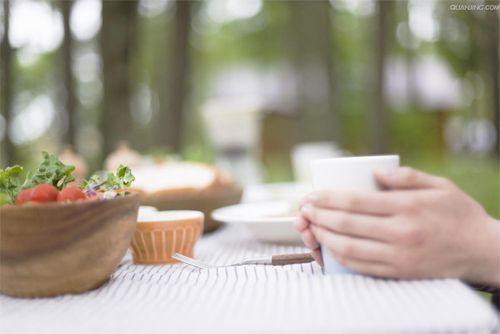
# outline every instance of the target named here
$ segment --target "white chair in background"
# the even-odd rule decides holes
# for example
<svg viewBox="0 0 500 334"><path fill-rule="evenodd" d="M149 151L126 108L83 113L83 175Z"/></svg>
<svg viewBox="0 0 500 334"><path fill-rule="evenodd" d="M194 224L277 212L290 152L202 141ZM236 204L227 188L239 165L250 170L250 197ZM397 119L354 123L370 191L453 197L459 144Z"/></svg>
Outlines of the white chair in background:
<svg viewBox="0 0 500 334"><path fill-rule="evenodd" d="M215 162L218 167L231 173L236 181L243 186L259 183L262 179L261 174L261 168L258 157L260 156L259 147L261 124L261 115L259 106L250 102L246 103L240 102L237 103L223 100L212 100L203 105L202 111L202 115L207 133L215 151Z"/></svg>

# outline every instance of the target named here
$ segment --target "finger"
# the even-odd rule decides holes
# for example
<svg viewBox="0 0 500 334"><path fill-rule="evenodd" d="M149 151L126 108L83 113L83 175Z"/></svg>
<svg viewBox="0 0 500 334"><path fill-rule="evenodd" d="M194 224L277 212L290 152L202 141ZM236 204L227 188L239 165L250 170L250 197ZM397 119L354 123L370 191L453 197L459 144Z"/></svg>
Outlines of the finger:
<svg viewBox="0 0 500 334"><path fill-rule="evenodd" d="M310 201L309 194L308 196L304 196L299 202L299 208L300 208L309 203Z"/></svg>
<svg viewBox="0 0 500 334"><path fill-rule="evenodd" d="M306 246L307 247L313 250L319 248L320 246L315 237L310 229L305 229L301 234L301 236L302 240Z"/></svg>
<svg viewBox="0 0 500 334"><path fill-rule="evenodd" d="M345 190L322 190L309 195L310 203L314 206L358 213L362 214L383 215L391 215L402 210L403 208L403 202L408 194L404 194L392 192L385 192Z"/></svg>
<svg viewBox="0 0 500 334"><path fill-rule="evenodd" d="M294 224L295 229L300 233L302 233L307 227L308 229L309 224L308 220L302 215L299 215L297 219Z"/></svg>
<svg viewBox="0 0 500 334"><path fill-rule="evenodd" d="M439 188L448 187L451 183L445 178L434 176L421 172L409 167L403 167L395 169L387 169L375 170L374 175L376 180L382 187L390 189L411 189L434 188Z"/></svg>
<svg viewBox="0 0 500 334"><path fill-rule="evenodd" d="M382 262L388 262L393 256L393 246L388 244L376 241L337 234L331 231L311 223L311 231L317 241L331 252L341 257L346 257L353 258L360 260Z"/></svg>
<svg viewBox="0 0 500 334"><path fill-rule="evenodd" d="M398 235L398 226L388 217L384 217L363 215L342 211L326 209L309 205L307 205L302 208L301 212L308 221L337 233L340 234L369 239L383 241L392 241L396 239Z"/></svg>
<svg viewBox="0 0 500 334"><path fill-rule="evenodd" d="M311 254L312 256L318 264L322 267L324 266L322 256L321 250L320 248L316 248L316 249L311 250Z"/></svg>

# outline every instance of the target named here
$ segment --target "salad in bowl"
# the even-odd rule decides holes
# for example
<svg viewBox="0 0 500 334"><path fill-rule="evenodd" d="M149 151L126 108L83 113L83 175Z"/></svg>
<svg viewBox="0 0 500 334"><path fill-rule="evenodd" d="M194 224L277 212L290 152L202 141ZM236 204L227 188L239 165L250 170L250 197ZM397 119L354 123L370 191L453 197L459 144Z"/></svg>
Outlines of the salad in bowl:
<svg viewBox="0 0 500 334"><path fill-rule="evenodd" d="M74 167L64 164L53 155L43 152L43 159L39 166L31 172L25 173L22 167L16 165L0 171L0 292L11 296L32 297L53 296L68 293L78 293L95 288L106 282L126 253L136 226L139 203L138 195L127 190L134 180L131 170L125 166L120 166L103 177L93 176L79 185L75 185L73 174Z"/></svg>
<svg viewBox="0 0 500 334"><path fill-rule="evenodd" d="M108 173L104 179L97 175L95 175L84 181L81 186L74 185L75 177L71 174L76 170L74 166L64 164L53 155L46 152L42 152L43 160L36 170L23 176L23 167L17 165L4 169L0 169L0 206L7 205L14 205L39 204L51 202L62 202L64 203L83 200L87 200L110 199L123 194L135 179L129 168L120 164L115 173Z"/></svg>

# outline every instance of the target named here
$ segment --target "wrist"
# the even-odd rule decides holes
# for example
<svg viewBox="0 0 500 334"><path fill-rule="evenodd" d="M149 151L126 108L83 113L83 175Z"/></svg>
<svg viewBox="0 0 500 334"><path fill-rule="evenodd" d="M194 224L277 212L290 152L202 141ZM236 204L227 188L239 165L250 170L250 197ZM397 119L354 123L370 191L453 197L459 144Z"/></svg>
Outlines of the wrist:
<svg viewBox="0 0 500 334"><path fill-rule="evenodd" d="M484 226L483 232L478 234L483 237L476 239L476 244L472 246L475 248L474 255L471 259L471 261L468 272L465 279L469 282L488 285L493 287L500 288L500 222L489 217L488 221Z"/></svg>

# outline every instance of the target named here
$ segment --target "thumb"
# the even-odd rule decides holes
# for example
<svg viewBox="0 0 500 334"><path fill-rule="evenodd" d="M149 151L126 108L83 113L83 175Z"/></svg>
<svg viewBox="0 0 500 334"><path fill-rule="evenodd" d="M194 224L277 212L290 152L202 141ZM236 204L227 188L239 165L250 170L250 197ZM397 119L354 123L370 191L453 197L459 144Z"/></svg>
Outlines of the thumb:
<svg viewBox="0 0 500 334"><path fill-rule="evenodd" d="M385 188L392 189L412 189L435 188L440 188L447 187L452 183L445 178L434 176L421 172L409 167L402 167L395 169L387 169L377 170L374 172L375 178L378 184Z"/></svg>

